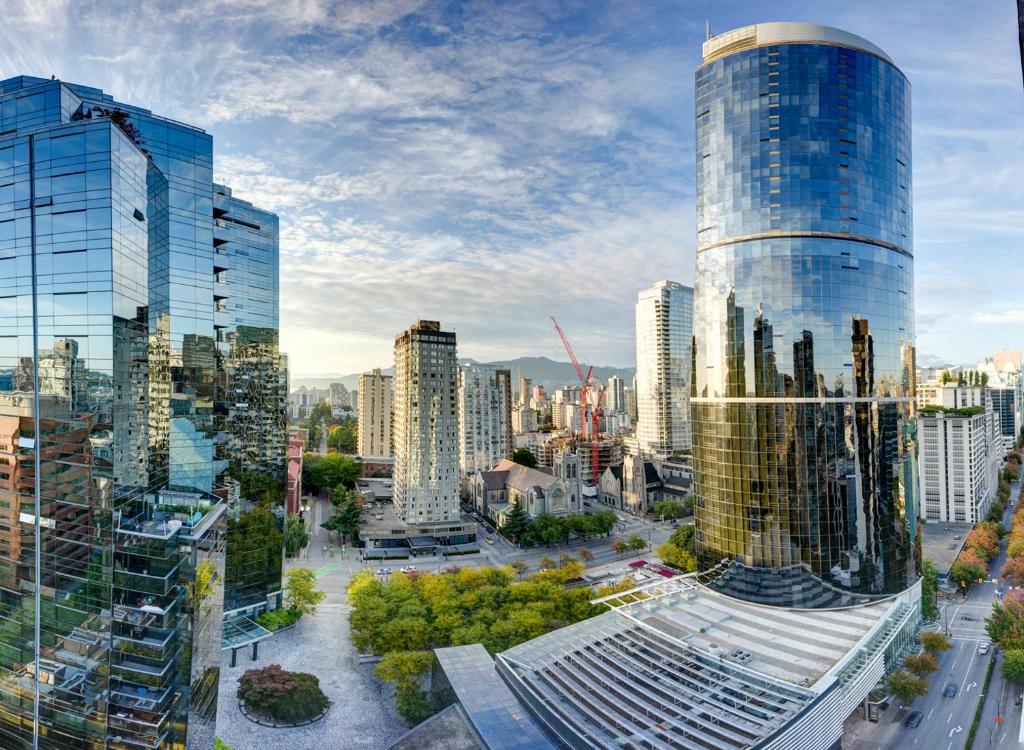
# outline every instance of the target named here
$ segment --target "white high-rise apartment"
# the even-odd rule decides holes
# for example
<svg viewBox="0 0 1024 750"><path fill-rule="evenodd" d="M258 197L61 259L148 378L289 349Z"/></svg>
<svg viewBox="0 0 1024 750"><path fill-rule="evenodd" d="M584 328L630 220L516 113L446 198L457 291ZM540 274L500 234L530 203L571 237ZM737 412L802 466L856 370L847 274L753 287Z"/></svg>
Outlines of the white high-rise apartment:
<svg viewBox="0 0 1024 750"><path fill-rule="evenodd" d="M492 469L503 459L512 457L511 426L512 419L511 400L511 374L509 370L477 365L464 365L459 367L458 380L458 413L460 464L462 475L467 476Z"/></svg>
<svg viewBox="0 0 1024 750"><path fill-rule="evenodd" d="M992 402L985 387L968 387L946 384L938 387L935 399L938 403L923 407L919 415L921 503L922 518L927 521L978 522L986 518L990 504L998 492L999 468L1003 453L997 413L992 409Z"/></svg>
<svg viewBox="0 0 1024 750"><path fill-rule="evenodd" d="M398 517L407 524L452 522L459 519L459 463L457 397L458 370L455 333L442 331L438 321L419 321L396 337L392 440L395 460L394 469L393 499Z"/></svg>
<svg viewBox="0 0 1024 750"><path fill-rule="evenodd" d="M360 456L383 457L392 456L391 428L392 416L392 376L382 374L380 369L376 368L372 372L360 374L358 386L358 431L357 450Z"/></svg>
<svg viewBox="0 0 1024 750"><path fill-rule="evenodd" d="M625 381L620 377L612 375L608 381L608 402L610 411L618 413L625 412L626 407L625 400Z"/></svg>
<svg viewBox="0 0 1024 750"><path fill-rule="evenodd" d="M663 280L640 292L635 307L637 360L636 388L637 410L637 446L645 457L666 458L679 451L689 451L691 447L689 400L694 290L673 281Z"/></svg>

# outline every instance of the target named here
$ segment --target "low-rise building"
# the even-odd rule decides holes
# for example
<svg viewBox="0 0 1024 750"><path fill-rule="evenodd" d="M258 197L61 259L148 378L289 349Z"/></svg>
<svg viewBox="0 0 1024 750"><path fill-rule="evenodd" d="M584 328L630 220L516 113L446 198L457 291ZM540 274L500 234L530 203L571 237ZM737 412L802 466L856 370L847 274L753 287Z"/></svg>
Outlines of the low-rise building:
<svg viewBox="0 0 1024 750"><path fill-rule="evenodd" d="M500 526L504 524L512 507L518 504L531 518L545 513L557 516L566 516L582 512L582 489L580 457L574 453L568 452L555 456L553 470L526 467L508 460L501 461L494 469L474 475L469 481L470 496L477 510L493 520Z"/></svg>
<svg viewBox="0 0 1024 750"><path fill-rule="evenodd" d="M690 493L690 477L663 474L656 462L646 461L635 454L627 454L621 466L610 466L602 473L599 484L597 497L601 503L610 507L636 514L645 514L653 511L655 504L662 500L673 499L686 502Z"/></svg>

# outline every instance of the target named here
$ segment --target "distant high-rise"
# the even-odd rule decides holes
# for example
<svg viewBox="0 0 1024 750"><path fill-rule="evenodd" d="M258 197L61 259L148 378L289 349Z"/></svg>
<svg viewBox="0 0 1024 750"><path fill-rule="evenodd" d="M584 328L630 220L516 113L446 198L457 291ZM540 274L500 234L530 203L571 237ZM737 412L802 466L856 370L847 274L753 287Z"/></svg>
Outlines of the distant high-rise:
<svg viewBox="0 0 1024 750"><path fill-rule="evenodd" d="M393 409L392 392L392 376L382 374L379 367L368 373L364 373L359 376L358 391L358 428L357 451L361 457L387 457L392 455L392 413Z"/></svg>
<svg viewBox="0 0 1024 750"><path fill-rule="evenodd" d="M465 476L494 468L501 460L512 456L511 374L509 370L479 365L463 365L459 367L458 382L458 415L460 462L461 474Z"/></svg>
<svg viewBox="0 0 1024 750"><path fill-rule="evenodd" d="M625 382L621 377L613 375L609 377L608 384L608 405L611 412L624 412L626 407L625 402Z"/></svg>
<svg viewBox="0 0 1024 750"><path fill-rule="evenodd" d="M395 339L394 410L392 439L395 460L394 469L393 500L399 519L408 524L439 523L454 521L460 519L459 496L459 461L457 405L457 361L455 332L442 331L438 321L419 321Z"/></svg>
<svg viewBox="0 0 1024 750"><path fill-rule="evenodd" d="M696 536L700 566L719 569L721 590L765 602L789 606L816 606L848 601L840 592L881 598L904 590L916 580L915 545L919 494L915 460L914 347L910 87L906 78L881 49L864 39L836 29L804 23L766 23L727 32L707 40L696 76L697 245L692 402Z"/></svg>
<svg viewBox="0 0 1024 750"><path fill-rule="evenodd" d="M636 353L637 445L643 456L665 458L691 449L691 435L689 409L689 384L693 327L693 289L664 279L639 293L635 309L636 333Z"/></svg>
<svg viewBox="0 0 1024 750"><path fill-rule="evenodd" d="M520 377L518 384L518 391L517 395L518 399L518 403L525 406L529 406L531 397L532 379L524 377Z"/></svg>

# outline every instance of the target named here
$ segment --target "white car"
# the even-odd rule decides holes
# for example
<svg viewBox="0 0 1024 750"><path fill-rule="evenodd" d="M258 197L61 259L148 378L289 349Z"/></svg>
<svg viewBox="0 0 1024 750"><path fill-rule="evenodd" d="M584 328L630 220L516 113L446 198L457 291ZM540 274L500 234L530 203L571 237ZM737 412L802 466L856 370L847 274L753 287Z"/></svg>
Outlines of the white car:
<svg viewBox="0 0 1024 750"><path fill-rule="evenodd" d="M983 642L978 645L977 654L982 656L988 654L990 649L990 644L987 642Z"/></svg>
<svg viewBox="0 0 1024 750"><path fill-rule="evenodd" d="M404 574L411 573L415 572L416 570L415 566L409 566L401 567L400 572Z"/></svg>

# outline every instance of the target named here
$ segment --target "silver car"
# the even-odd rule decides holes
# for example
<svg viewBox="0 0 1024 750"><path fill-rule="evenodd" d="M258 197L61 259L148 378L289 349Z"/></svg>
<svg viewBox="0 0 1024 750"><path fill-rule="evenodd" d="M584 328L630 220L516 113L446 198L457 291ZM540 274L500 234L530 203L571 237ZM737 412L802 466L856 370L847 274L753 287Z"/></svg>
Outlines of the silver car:
<svg viewBox="0 0 1024 750"><path fill-rule="evenodd" d="M990 643L987 642L983 642L978 645L977 654L981 656L988 654L990 650Z"/></svg>

